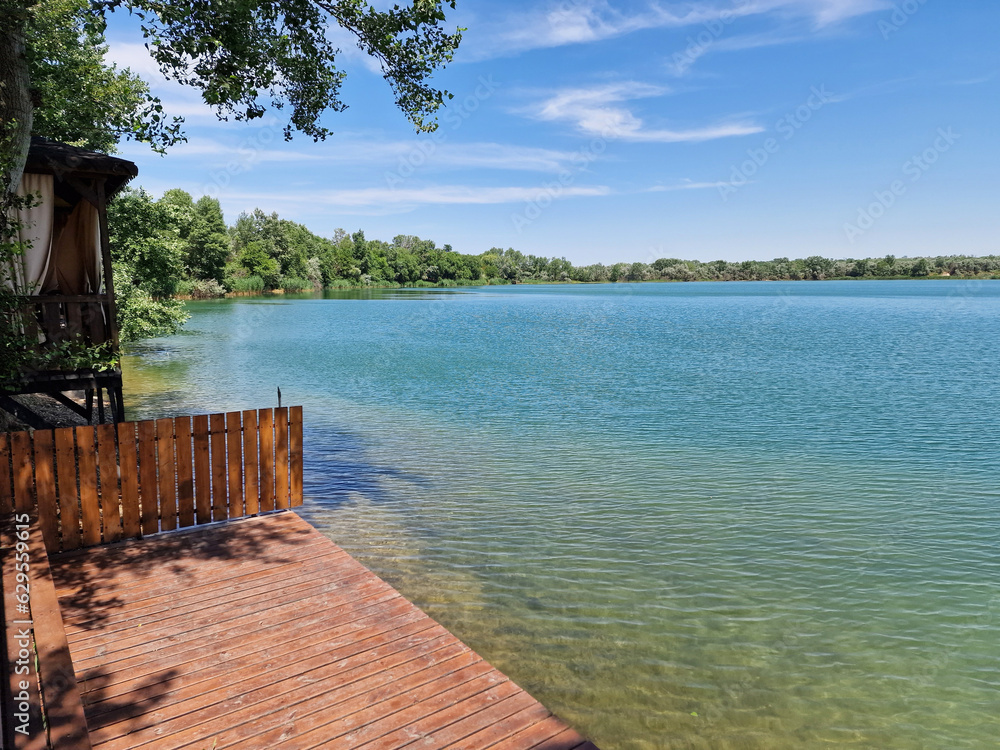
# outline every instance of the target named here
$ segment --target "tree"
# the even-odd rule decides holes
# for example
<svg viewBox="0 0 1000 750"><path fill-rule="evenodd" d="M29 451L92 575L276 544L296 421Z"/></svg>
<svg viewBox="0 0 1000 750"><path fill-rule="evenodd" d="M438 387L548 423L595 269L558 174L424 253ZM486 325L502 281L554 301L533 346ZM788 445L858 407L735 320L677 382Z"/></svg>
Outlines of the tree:
<svg viewBox="0 0 1000 750"><path fill-rule="evenodd" d="M26 28L26 53L34 103L32 133L94 150L113 152L120 139L130 137L151 143L158 151L180 140L180 119L168 120L159 99L151 94L147 83L131 72L105 63L104 56L108 49L100 29L93 16L88 0L38 0L31 8L31 16Z"/></svg>
<svg viewBox="0 0 1000 750"><path fill-rule="evenodd" d="M230 239L219 201L205 195L194 204L192 221L190 231L187 237L186 264L189 274L196 279L214 280L222 284L225 264L230 251Z"/></svg>
<svg viewBox="0 0 1000 750"><path fill-rule="evenodd" d="M94 107L84 107L82 121L89 119L103 132L114 131L114 140L127 135L166 144L178 136L175 123L167 124L159 104L132 74L107 68L100 61L106 14L122 7L138 17L147 46L164 75L200 89L204 99L224 119L251 120L262 116L268 107L290 109L286 139L296 130L321 140L331 132L319 122L326 110L342 111L347 106L338 98L345 75L335 64L339 51L328 38L328 23L334 22L354 35L360 48L380 62L385 79L394 91L397 104L418 130L435 130L433 116L448 95L427 83L433 72L451 60L461 38L461 28L450 34L443 28L445 5L455 8L455 0L415 0L408 6L377 10L365 0L91 0L88 6L84 0L0 0L0 146L10 158L4 166L3 189L9 195L20 181L31 134L55 135L57 131L43 132L34 127L37 109L38 125L55 128L56 114L87 94L66 83L74 81L72 70L101 79L124 92L124 107L115 123L103 122L93 117ZM51 81L47 101L36 98L44 82Z"/></svg>
<svg viewBox="0 0 1000 750"><path fill-rule="evenodd" d="M144 190L126 189L108 206L108 214L120 335L123 342L175 332L186 317L181 302L166 298L174 292L182 271L184 243L180 236L182 229L171 201L154 201Z"/></svg>

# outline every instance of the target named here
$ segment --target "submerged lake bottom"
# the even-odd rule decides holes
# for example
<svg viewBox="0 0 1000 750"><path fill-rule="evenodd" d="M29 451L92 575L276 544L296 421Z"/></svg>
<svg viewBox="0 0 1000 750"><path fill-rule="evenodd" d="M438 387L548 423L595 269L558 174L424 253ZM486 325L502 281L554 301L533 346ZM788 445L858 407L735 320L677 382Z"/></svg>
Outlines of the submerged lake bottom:
<svg viewBox="0 0 1000 750"><path fill-rule="evenodd" d="M272 406L279 386L285 402L305 406L306 518L602 748L993 748L1000 728L1000 427L995 401L1000 362L1000 281L659 284L399 290L191 302L184 334L140 343L123 364L129 418Z"/></svg>

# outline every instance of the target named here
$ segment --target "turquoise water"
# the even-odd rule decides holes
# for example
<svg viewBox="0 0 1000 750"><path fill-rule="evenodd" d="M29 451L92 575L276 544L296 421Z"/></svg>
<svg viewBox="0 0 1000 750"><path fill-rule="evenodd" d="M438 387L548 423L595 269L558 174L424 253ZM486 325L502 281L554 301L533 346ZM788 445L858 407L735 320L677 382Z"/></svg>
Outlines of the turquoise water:
<svg viewBox="0 0 1000 750"><path fill-rule="evenodd" d="M897 281L609 285L396 291L192 303L188 334L146 342L126 362L127 401L132 418L274 405L276 387L306 411L306 516L605 750L619 748L993 748L1000 733L1000 282L901 282Z"/></svg>

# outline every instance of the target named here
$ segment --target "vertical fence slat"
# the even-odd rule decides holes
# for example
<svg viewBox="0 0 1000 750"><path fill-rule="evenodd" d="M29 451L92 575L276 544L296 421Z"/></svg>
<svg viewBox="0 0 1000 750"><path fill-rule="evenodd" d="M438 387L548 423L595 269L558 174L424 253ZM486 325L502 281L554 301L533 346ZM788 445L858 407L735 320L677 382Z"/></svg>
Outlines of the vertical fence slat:
<svg viewBox="0 0 1000 750"><path fill-rule="evenodd" d="M138 458L135 433L135 424L130 422L124 422L117 425L122 504L123 532L125 538L138 538L142 533L140 509L138 475Z"/></svg>
<svg viewBox="0 0 1000 750"><path fill-rule="evenodd" d="M34 493L31 460L31 442L29 432L15 432L11 437L14 483L14 503L16 511L23 513L32 511L34 506L33 491Z"/></svg>
<svg viewBox="0 0 1000 750"><path fill-rule="evenodd" d="M195 483L196 497L196 519L198 524L208 523L212 521L211 500L211 469L209 449L209 421L207 415L198 415L193 418Z"/></svg>
<svg viewBox="0 0 1000 750"><path fill-rule="evenodd" d="M93 546L101 543L101 522L97 483L97 458L94 445L95 427L75 427L77 446L77 459L79 468L80 502L84 546Z"/></svg>
<svg viewBox="0 0 1000 750"><path fill-rule="evenodd" d="M231 412L226 414L226 430L228 454L229 511L229 518L238 518L245 516L243 504L242 440L241 412Z"/></svg>
<svg viewBox="0 0 1000 750"><path fill-rule="evenodd" d="M10 464L10 439L8 433L0 433L0 513L5 515L13 511L12 474Z"/></svg>
<svg viewBox="0 0 1000 750"><path fill-rule="evenodd" d="M289 454L288 431L288 407L283 407L275 410L275 469L276 509L285 509L289 508Z"/></svg>
<svg viewBox="0 0 1000 750"><path fill-rule="evenodd" d="M58 491L58 499L60 510L61 550L72 550L81 547L80 513L78 503L76 458L74 443L74 428L67 427L54 430L54 437L57 467Z"/></svg>
<svg viewBox="0 0 1000 750"><path fill-rule="evenodd" d="M247 516L256 515L260 509L260 500L258 482L258 433L257 414L255 410L248 410L243 412L243 454L244 476L244 497Z"/></svg>
<svg viewBox="0 0 1000 750"><path fill-rule="evenodd" d="M302 503L303 457L303 429L302 406L257 410L45 431L0 434L0 510L36 510L46 545L52 552L106 543L177 528L298 506Z"/></svg>
<svg viewBox="0 0 1000 750"><path fill-rule="evenodd" d="M301 506L303 501L303 415L301 406L292 406L289 411L290 422L289 431L290 495L290 505L294 507Z"/></svg>
<svg viewBox="0 0 1000 750"><path fill-rule="evenodd" d="M260 512L271 511L275 509L274 469L274 456L273 409L268 409L259 410L259 454L260 476Z"/></svg>
<svg viewBox="0 0 1000 750"><path fill-rule="evenodd" d="M191 418L186 416L175 418L177 475L178 511L179 526L183 528L194 525L195 521L194 504L193 465Z"/></svg>
<svg viewBox="0 0 1000 750"><path fill-rule="evenodd" d="M225 414L214 414L209 416L210 426L210 432L212 479L212 521L226 520L228 512L228 506L226 488L227 460L226 455L225 426Z"/></svg>
<svg viewBox="0 0 1000 750"><path fill-rule="evenodd" d="M177 527L176 486L176 468L174 456L174 422L171 418L155 419L158 477L158 485L160 505L159 511L160 530L172 530Z"/></svg>
<svg viewBox="0 0 1000 750"><path fill-rule="evenodd" d="M100 502L104 531L104 543L119 541L122 537L122 528L118 470L115 439L115 426L110 424L101 424L96 429L98 448L98 462L100 474Z"/></svg>
<svg viewBox="0 0 1000 750"><path fill-rule="evenodd" d="M152 419L138 423L138 451L140 466L139 476L140 482L140 506L141 528L144 535L153 534L159 532L158 521L159 514L158 503L158 494L155 423Z"/></svg>
<svg viewBox="0 0 1000 750"><path fill-rule="evenodd" d="M34 452L36 499L39 523L47 549L55 552L59 550L59 535L57 510L54 441L53 432L46 430L39 430L34 433Z"/></svg>

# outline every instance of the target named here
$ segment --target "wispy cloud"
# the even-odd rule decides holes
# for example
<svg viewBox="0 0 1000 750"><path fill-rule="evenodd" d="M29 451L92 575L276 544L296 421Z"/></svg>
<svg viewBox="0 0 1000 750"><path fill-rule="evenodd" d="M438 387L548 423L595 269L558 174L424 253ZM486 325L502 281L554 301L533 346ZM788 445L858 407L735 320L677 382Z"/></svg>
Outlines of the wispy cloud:
<svg viewBox="0 0 1000 750"><path fill-rule="evenodd" d="M690 73L696 62L709 53L718 52L732 52L793 43L802 41L807 38L807 34L786 29L775 29L757 33L728 37L721 36L722 27L713 27L711 32L696 39L689 36L688 43L683 49L676 52L668 59L666 66L668 73L680 79Z"/></svg>
<svg viewBox="0 0 1000 750"><path fill-rule="evenodd" d="M643 192L655 193L656 192L669 192L689 190L712 189L716 189L728 183L718 181L714 182L698 182L690 180L686 180L679 183L670 185L657 185L647 188Z"/></svg>
<svg viewBox="0 0 1000 750"><path fill-rule="evenodd" d="M128 68L148 83L153 94L161 99L166 113L169 117L182 117L189 122L217 122L219 118L213 108L206 104L197 90L164 77L155 61L151 58L148 51L143 44L111 40L104 60L121 68Z"/></svg>
<svg viewBox="0 0 1000 750"><path fill-rule="evenodd" d="M401 140L383 141L348 137L333 139L321 144L308 143L297 148L287 144L280 148L272 148L282 140L280 123L265 118L259 128L244 128L242 138L225 141L197 135L171 149L170 156L174 159L196 160L203 166L223 165L233 161L258 163L273 162L305 162L361 165L373 168L389 168L415 161L418 155L423 170L490 169L494 170L556 173L569 167L578 153L566 151L488 142L466 143L438 143L428 140ZM122 151L127 156L146 152L148 148L142 144L122 144Z"/></svg>
<svg viewBox="0 0 1000 750"><path fill-rule="evenodd" d="M529 15L501 21L493 25L486 23L478 29L474 25L472 33L478 36L476 48L462 54L463 59L479 59L508 56L530 50L601 41L645 30L679 28L734 22L738 19L759 16L773 16L778 25L806 23L813 30L822 29L855 17L892 7L888 0L723 0L699 2L647 2L631 12L624 12L615 8L606 0L576 0L575 2L547 3Z"/></svg>
<svg viewBox="0 0 1000 750"><path fill-rule="evenodd" d="M567 167L577 155L572 152L491 142L457 143L446 142L442 143L425 140L381 141L345 139L320 146L324 159L345 163L391 166L419 161L423 170L485 169L513 171L557 172Z"/></svg>
<svg viewBox="0 0 1000 750"><path fill-rule="evenodd" d="M517 186L499 187L460 185L431 185L403 189L381 188L366 188L329 191L315 190L290 193L240 193L228 192L223 195L227 201L250 203L257 201L267 205L280 203L291 204L299 207L325 208L343 210L377 208L381 209L410 210L421 205L482 205L518 203L537 200L547 194L545 188L540 186L528 187ZM612 194L608 186L579 186L563 188L559 198L582 197L598 197Z"/></svg>
<svg viewBox="0 0 1000 750"><path fill-rule="evenodd" d="M725 122L685 129L650 128L622 103L638 99L660 96L668 92L665 88L637 82L624 82L585 88L562 89L525 112L539 120L569 122L582 134L638 142L653 142L666 143L697 142L763 132L763 127L747 121Z"/></svg>

